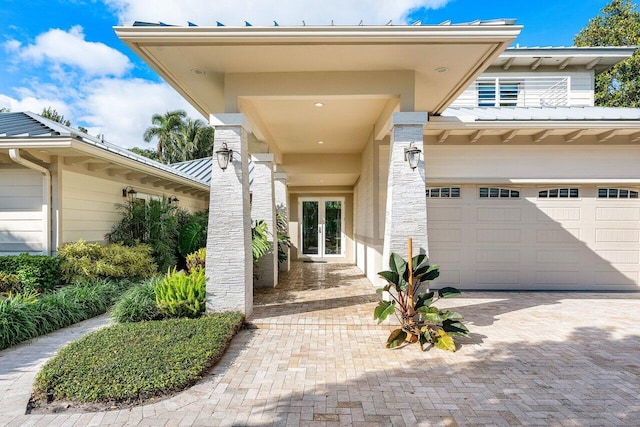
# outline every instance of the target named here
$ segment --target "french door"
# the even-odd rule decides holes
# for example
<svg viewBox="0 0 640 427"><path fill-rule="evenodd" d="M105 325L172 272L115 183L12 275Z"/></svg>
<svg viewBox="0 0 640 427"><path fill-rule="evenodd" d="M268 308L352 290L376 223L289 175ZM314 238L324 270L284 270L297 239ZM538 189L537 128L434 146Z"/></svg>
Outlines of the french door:
<svg viewBox="0 0 640 427"><path fill-rule="evenodd" d="M344 223L344 198L328 197L326 198L300 198L299 215L301 227L300 238L300 243L301 253L306 256L314 258L337 257L344 257L344 241L343 237Z"/></svg>

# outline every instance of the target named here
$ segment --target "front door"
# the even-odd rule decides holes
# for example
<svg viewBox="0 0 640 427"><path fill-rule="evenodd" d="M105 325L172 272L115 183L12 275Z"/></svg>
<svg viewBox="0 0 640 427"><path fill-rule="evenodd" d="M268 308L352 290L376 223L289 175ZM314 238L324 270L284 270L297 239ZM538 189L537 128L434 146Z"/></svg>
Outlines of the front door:
<svg viewBox="0 0 640 427"><path fill-rule="evenodd" d="M316 258L335 257L344 257L344 241L343 237L344 223L344 198L339 198L331 197L329 198L300 198L301 238L300 247L303 255Z"/></svg>

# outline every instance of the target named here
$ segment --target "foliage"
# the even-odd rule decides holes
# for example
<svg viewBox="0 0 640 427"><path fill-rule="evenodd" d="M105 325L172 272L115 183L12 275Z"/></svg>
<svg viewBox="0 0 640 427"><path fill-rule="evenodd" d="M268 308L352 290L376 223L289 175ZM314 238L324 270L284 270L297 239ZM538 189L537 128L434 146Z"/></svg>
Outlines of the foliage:
<svg viewBox="0 0 640 427"><path fill-rule="evenodd" d="M20 292L21 288L21 284L18 275L14 274L7 273L0 271L0 293L15 293Z"/></svg>
<svg viewBox="0 0 640 427"><path fill-rule="evenodd" d="M271 245L269 241L269 237L268 226L264 220L257 220L251 230L252 238L252 254L254 263L268 253L271 249Z"/></svg>
<svg viewBox="0 0 640 427"><path fill-rule="evenodd" d="M455 351L453 336L468 336L468 330L461 321L463 318L459 313L447 310L440 310L431 304L442 298L448 298L461 295L457 289L448 287L437 290L437 294L427 288L426 292L420 292L421 285L438 277L440 268L436 265L430 265L426 255L418 255L412 258L410 271L409 264L400 255L393 253L389 259L390 271L383 271L378 274L389 283L383 288L378 290L379 294L385 291L391 296L391 301L381 301L375 309L374 317L379 323L385 320L390 314L395 313L402 328L394 330L390 335L387 341L387 348L394 348L407 341L412 343L419 342L422 349L424 344L429 343L440 349Z"/></svg>
<svg viewBox="0 0 640 427"><path fill-rule="evenodd" d="M61 276L60 261L57 257L38 255L30 255L25 253L14 256L4 256L0 257L0 271L6 275L16 275L19 281L19 287L13 290L20 291L30 291L43 292L50 291L61 284ZM0 278L0 292L2 292L2 281ZM12 277L7 280L14 280Z"/></svg>
<svg viewBox="0 0 640 427"><path fill-rule="evenodd" d="M574 45L579 46L636 46L640 44L640 15L635 4L628 0L613 0L602 9L600 14L592 19L574 38ZM636 51L630 58L601 73L596 77L595 88L595 103L599 106L624 107L640 107L640 65L640 52Z"/></svg>
<svg viewBox="0 0 640 427"><path fill-rule="evenodd" d="M160 271L165 271L177 264L177 242L179 231L178 217L181 208L171 202L164 196L161 200L150 200L145 203L138 199L131 200L117 207L122 215L121 219L105 237L108 242L114 243L119 242L130 247L140 243L151 245L152 253Z"/></svg>
<svg viewBox="0 0 640 427"><path fill-rule="evenodd" d="M0 299L0 350L9 347L18 343L62 328L105 312L118 296L131 285L129 281L86 280L62 288L54 292L40 295L32 293L10 295L7 299Z"/></svg>
<svg viewBox="0 0 640 427"><path fill-rule="evenodd" d="M180 229L178 237L178 250L181 255L185 257L201 248L204 248L206 245L208 221L208 211L202 211L190 215L186 215L184 222L180 224Z"/></svg>
<svg viewBox="0 0 640 427"><path fill-rule="evenodd" d="M128 149L131 151L137 154L148 158L152 160L158 161L158 153L153 149L148 149L136 147L135 147Z"/></svg>
<svg viewBox="0 0 640 427"><path fill-rule="evenodd" d="M209 157L213 155L214 132L214 128L199 119L194 120L188 117L183 123L180 130L180 147L183 157L181 161L185 161Z"/></svg>
<svg viewBox="0 0 640 427"><path fill-rule="evenodd" d="M11 109L7 107L1 107L0 109L0 113L9 112L11 112Z"/></svg>
<svg viewBox="0 0 640 427"><path fill-rule="evenodd" d="M164 316L157 307L154 287L163 279L156 277L143 282L126 291L113 307L111 311L111 315L114 320L119 323L136 322L162 319Z"/></svg>
<svg viewBox="0 0 640 427"><path fill-rule="evenodd" d="M60 267L64 278L68 283L80 279L109 278L148 278L156 273L156 266L151 256L152 248L147 245L139 245L128 247L116 242L105 246L95 243L88 243L83 240L67 244L58 249L58 256L61 261Z"/></svg>
<svg viewBox="0 0 640 427"><path fill-rule="evenodd" d="M244 319L242 313L221 313L196 319L175 319L160 321L120 324L91 333L65 347L42 368L35 381L34 400L44 403L51 400L68 399L77 402L107 402L130 403L183 390L196 382L221 358L231 339L240 328Z"/></svg>
<svg viewBox="0 0 640 427"><path fill-rule="evenodd" d="M186 263L188 272L192 273L197 270L200 269L204 270L206 265L205 266L206 260L206 248L202 248L190 254L186 258Z"/></svg>
<svg viewBox="0 0 640 427"><path fill-rule="evenodd" d="M169 271L162 281L156 284L154 288L157 306L162 313L169 317L183 317L194 318L198 317L204 313L206 300L205 270L197 268L193 273L189 274L182 272L176 272L175 268Z"/></svg>
<svg viewBox="0 0 640 427"><path fill-rule="evenodd" d="M289 234L289 230L288 221L286 214L282 211L278 211L276 215L276 224L278 247L278 261L282 262L286 261L288 256L286 250L286 249L291 247L291 242Z"/></svg>
<svg viewBox="0 0 640 427"><path fill-rule="evenodd" d="M64 118L64 116L59 113L54 109L50 107L45 107L42 111L40 115L45 118L56 122L66 126L71 126L71 122L68 120Z"/></svg>
<svg viewBox="0 0 640 427"><path fill-rule="evenodd" d="M180 130L186 117L186 112L182 110L175 110L173 111L167 111L164 115L154 114L151 119L152 125L145 130L143 137L146 142L150 142L153 138L157 138L157 145L156 150L158 157L158 161L165 163L173 163L181 161L182 157L180 153Z"/></svg>

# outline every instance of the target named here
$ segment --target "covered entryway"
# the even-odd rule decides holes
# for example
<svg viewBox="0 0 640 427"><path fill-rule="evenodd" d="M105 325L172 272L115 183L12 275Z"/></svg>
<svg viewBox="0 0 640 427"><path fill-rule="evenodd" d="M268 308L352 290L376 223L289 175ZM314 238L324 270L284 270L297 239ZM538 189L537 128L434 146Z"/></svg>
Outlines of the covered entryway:
<svg viewBox="0 0 640 427"><path fill-rule="evenodd" d="M636 290L640 265L640 201L637 188L612 185L561 184L519 185L476 184L472 185L445 185L428 188L428 217L431 260L441 266L442 275L439 283L474 289L581 289L588 290L625 289Z"/></svg>

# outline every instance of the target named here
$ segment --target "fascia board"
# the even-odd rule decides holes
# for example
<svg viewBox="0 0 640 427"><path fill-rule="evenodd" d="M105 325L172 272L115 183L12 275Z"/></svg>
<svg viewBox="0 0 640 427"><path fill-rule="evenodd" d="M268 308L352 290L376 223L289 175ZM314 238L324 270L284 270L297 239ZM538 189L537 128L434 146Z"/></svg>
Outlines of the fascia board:
<svg viewBox="0 0 640 427"><path fill-rule="evenodd" d="M42 138L32 137L24 138L26 137L0 137L0 148L6 149L11 148L15 148L36 149L40 148L44 149L61 148L69 148L72 144L72 140L68 137L55 137L47 136Z"/></svg>
<svg viewBox="0 0 640 427"><path fill-rule="evenodd" d="M425 126L425 130L434 129L442 130L453 129L535 129L579 129L583 128L588 129L640 129L640 121L618 120L620 121L514 121L483 121L437 120L431 119Z"/></svg>

